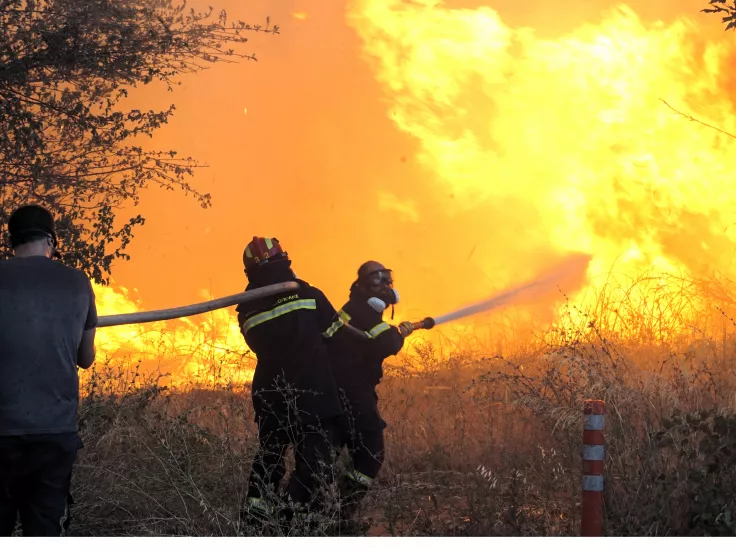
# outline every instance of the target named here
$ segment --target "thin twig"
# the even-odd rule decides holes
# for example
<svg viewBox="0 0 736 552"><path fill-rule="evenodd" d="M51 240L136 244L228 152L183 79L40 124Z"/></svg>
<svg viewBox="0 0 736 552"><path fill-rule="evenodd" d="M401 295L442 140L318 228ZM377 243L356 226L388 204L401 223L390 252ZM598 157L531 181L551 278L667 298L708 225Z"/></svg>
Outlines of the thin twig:
<svg viewBox="0 0 736 552"><path fill-rule="evenodd" d="M736 139L736 135L735 135L724 130L707 123L695 118L688 114L682 112L678 110L673 107L665 100L660 98L663 103L675 113L690 120L690 121L698 123L730 137Z"/></svg>

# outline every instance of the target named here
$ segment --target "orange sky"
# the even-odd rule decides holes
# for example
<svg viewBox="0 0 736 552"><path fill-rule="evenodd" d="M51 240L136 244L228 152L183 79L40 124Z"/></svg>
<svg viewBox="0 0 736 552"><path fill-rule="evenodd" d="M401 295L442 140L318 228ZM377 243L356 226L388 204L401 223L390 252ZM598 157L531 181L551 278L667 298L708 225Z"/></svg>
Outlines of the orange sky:
<svg viewBox="0 0 736 552"><path fill-rule="evenodd" d="M181 194L152 190L145 193L140 209L148 220L128 250L133 260L115 265L112 278L121 286L137 288L146 310L197 302L204 287L217 296L238 292L245 286L241 262L242 248L254 234L277 236L287 248L299 276L322 288L338 308L359 264L371 257L393 267L407 316L436 315L494 291L517 278L528 278L550 257L564 253L547 215L521 193L495 196L476 203L455 196L455 192L429 164L418 161L422 150L416 136L401 131L389 117L392 101L385 84L378 81L374 65L366 61L362 41L347 23L345 0L217 1L214 6L226 8L233 17L259 23L268 14L281 28L281 35L253 35L250 49L256 52L260 61L219 66L186 80L186 85L170 94L144 98L162 107L173 101L178 109L170 123L155 136L156 145L195 157L210 166L199 171L194 183L199 190L213 194L213 208L205 210ZM587 22L598 24L605 10L619 3L606 0L525 1L513 0L445 1L445 9L493 7L507 27L533 26L539 38L555 39ZM630 1L626 3L646 22L662 19L665 23L685 13L715 37L723 34L717 17L699 13L706 0ZM509 173L503 186L515 187ZM294 18L293 13L307 13L307 19ZM625 250L627 241L612 241ZM667 90L649 90L654 97ZM390 209L392 200L404 207ZM481 117L485 106L477 103Z"/></svg>

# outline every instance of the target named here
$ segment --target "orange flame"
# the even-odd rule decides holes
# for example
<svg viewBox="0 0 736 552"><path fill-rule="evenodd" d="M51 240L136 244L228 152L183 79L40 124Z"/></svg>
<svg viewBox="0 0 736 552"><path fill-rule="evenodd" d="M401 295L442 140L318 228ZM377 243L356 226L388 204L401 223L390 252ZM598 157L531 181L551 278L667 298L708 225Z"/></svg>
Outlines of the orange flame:
<svg viewBox="0 0 736 552"><path fill-rule="evenodd" d="M436 192L452 192L456 200L447 207L460 213L479 203L505 203L518 217L530 220L544 234L531 237L536 243L556 252L586 251L594 255L589 274L606 274L612 268L627 276L646 269L700 277L719 272L733 275L734 234L726 205L736 204L736 188L732 185L734 140L704 125L692 124L662 102L696 112L703 120L724 128L736 128L736 121L729 87L736 50L732 35L707 39L690 18L682 17L669 24L644 24L633 10L623 5L609 12L600 24L588 24L554 39L540 39L532 29L509 27L492 8L454 9L439 1L355 0L348 19L364 43L364 53L390 101L389 112L396 127L417 139L421 147L416 158L444 184Z"/></svg>
<svg viewBox="0 0 736 552"><path fill-rule="evenodd" d="M154 323L107 327L98 329L96 338L98 363L140 363L147 372L159 371L172 385L193 384L226 384L241 385L251 381L254 367L253 359L247 355L248 351L238 327L237 320L229 310L222 309L194 317ZM142 310L140 301L130 300L128 289L121 287L114 289L93 284L99 315L126 313ZM203 302L212 298L203 290L200 295Z"/></svg>
<svg viewBox="0 0 736 552"><path fill-rule="evenodd" d="M521 26L514 8L465 8L438 0L347 0L347 30L340 2L314 3L305 21L294 3L270 11L273 20L285 23L278 39L253 38L260 52L258 65L224 67L189 82L176 98L178 114L156 140L205 159L213 169L201 173L195 185L214 194L215 207L204 215L184 199L150 192L154 202L166 201L170 208L152 215L130 250L134 260L115 273L123 282L134 282L160 303L145 308L162 308L185 302L186 287L216 276L219 296L243 287L239 253L252 234L274 234L286 245L298 274L322 289L339 307L359 264L372 257L392 267L402 299L394 322L439 315L528 280L570 253L591 254L587 285L568 289L534 307L510 308L411 336L412 343L428 339L488 351L508 328L559 320L559 305L567 299L584 310L595 310L600 288L615 289L607 312L624 334L632 329L620 326L624 300L632 315L652 313L659 300L681 292L678 279L659 277L664 272L695 279L717 275L733 277L734 232L730 208L736 203L734 139L676 114L669 106L726 130L736 129L733 93L734 33L714 32L694 2L651 3L682 16L660 23L625 5L560 34L551 25ZM102 348L112 353L122 342L153 359L159 351L151 343L165 335L167 354L180 357L182 351L246 350L230 310L179 322L99 331ZM698 317L702 304L695 300L657 316L683 319L674 326L682 329ZM135 309L124 290L107 304L99 289L102 315ZM629 289L627 281L651 269L649 284ZM241 2L221 0L234 16L252 19L253 11L237 13ZM164 268L190 276L173 282L161 276ZM569 4L551 3L567 21ZM591 12L609 1L586 2ZM189 361L185 374L202 370ZM265 0L252 9L273 9ZM234 118L247 103L248 115ZM204 336L213 331L222 335L214 340ZM499 6L524 4L498 0ZM194 255L210 262L192 263ZM141 274L145 265L155 277Z"/></svg>

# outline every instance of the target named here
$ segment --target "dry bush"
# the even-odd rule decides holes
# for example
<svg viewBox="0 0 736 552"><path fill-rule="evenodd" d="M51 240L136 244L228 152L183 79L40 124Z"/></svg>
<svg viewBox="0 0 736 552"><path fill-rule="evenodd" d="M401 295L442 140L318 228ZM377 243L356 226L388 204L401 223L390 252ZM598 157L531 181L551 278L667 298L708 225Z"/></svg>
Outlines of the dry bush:
<svg viewBox="0 0 736 552"><path fill-rule="evenodd" d="M732 300L718 283L677 281L678 287L663 288L661 279L644 278L626 287L603 287L592 310L582 313L570 305L568 317L511 356L482 358L460 353L443 360L428 344L388 366L379 392L382 412L388 423L386 464L359 514L372 535L575 535L579 528L583 400L606 400L606 459L605 530L608 535L735 535L733 487L736 482L736 406L733 367L736 360L736 328L731 320ZM163 388L154 377L145 382L133 366L117 373L102 369L87 379L79 416L85 443L74 478L75 509L72 532L87 535L235 535L243 532L237 519L256 442L249 389L217 384L196 388ZM340 534L327 525L277 528L276 534Z"/></svg>

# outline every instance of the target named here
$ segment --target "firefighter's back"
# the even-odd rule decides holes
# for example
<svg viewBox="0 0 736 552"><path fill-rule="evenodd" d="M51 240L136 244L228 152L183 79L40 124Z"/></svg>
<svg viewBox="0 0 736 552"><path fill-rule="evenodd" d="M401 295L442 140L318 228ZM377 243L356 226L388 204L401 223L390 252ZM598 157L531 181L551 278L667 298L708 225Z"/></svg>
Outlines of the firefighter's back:
<svg viewBox="0 0 736 552"><path fill-rule="evenodd" d="M252 386L254 397L258 394L276 411L284 411L289 401L294 402L301 414L308 418L325 418L339 415L341 411L327 350L322 335L333 321L334 311L320 290L301 280L296 280L300 285L299 290L238 306L238 321L247 344L258 359Z"/></svg>

